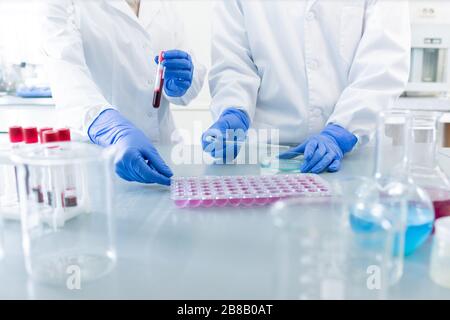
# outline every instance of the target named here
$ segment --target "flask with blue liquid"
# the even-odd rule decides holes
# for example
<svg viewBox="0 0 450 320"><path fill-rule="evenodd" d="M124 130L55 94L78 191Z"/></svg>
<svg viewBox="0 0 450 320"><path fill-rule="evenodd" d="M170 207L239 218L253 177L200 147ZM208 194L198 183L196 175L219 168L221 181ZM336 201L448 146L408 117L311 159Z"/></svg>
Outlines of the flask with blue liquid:
<svg viewBox="0 0 450 320"><path fill-rule="evenodd" d="M351 225L355 232L373 232L382 227L382 223L386 224L396 220L400 225L404 223L404 238L398 234L394 237L394 254L410 255L420 247L428 238L432 232L434 220L434 212L432 203L428 195L423 189L416 185L409 175L409 161L408 156L411 136L410 132L412 120L411 114L407 111L388 110L380 115L378 123L375 170L374 178L377 190L373 192L371 196L361 200L362 202L375 203L378 207L378 213L365 214L360 210L355 210L350 212ZM384 221L386 217L388 222Z"/></svg>

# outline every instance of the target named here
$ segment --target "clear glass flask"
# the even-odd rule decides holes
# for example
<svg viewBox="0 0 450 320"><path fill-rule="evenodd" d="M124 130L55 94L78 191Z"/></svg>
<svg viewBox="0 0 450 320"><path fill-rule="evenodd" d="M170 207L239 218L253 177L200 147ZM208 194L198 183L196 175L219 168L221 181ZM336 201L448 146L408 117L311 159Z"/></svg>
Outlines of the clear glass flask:
<svg viewBox="0 0 450 320"><path fill-rule="evenodd" d="M435 219L450 216L450 182L448 177L440 167L436 159L437 149L437 143L438 121L441 115L439 112L424 112L418 111L412 113L412 124L409 135L410 135L409 164L409 174L414 183L426 190L430 197L433 203L435 215Z"/></svg>
<svg viewBox="0 0 450 320"><path fill-rule="evenodd" d="M388 110L380 115L378 124L375 172L374 176L381 190L391 192L395 192L403 201L401 205L406 205L406 215L406 232L404 240L404 255L410 255L427 240L431 233L434 219L433 208L431 201L425 190L415 183L409 174L410 161L408 156L410 152L411 144L411 137L410 132L412 124L412 116L410 112L401 110Z"/></svg>
<svg viewBox="0 0 450 320"><path fill-rule="evenodd" d="M22 237L26 269L31 278L39 282L61 286L66 286L70 275L78 275L81 284L93 280L106 274L113 268L116 258L113 229L113 208L112 197L113 193L112 172L113 153L111 149L102 149L90 144L67 142L54 142L17 150L11 157L17 167L22 227ZM76 173L69 178L77 187L77 206L67 206L65 200L66 171L68 167ZM38 179L42 180L39 184L51 195L51 201L40 202L29 189L30 182Z"/></svg>

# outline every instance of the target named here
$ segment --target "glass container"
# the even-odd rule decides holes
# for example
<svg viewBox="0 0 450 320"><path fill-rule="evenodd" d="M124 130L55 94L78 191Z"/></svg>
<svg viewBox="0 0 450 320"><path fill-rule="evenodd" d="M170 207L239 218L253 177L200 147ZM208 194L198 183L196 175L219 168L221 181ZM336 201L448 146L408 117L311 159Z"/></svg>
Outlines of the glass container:
<svg viewBox="0 0 450 320"><path fill-rule="evenodd" d="M17 220L20 219L19 198L18 191L16 181L16 177L17 173L14 165L10 159L10 155L12 150L10 144L0 144L0 214L3 218L8 219L13 219Z"/></svg>
<svg viewBox="0 0 450 320"><path fill-rule="evenodd" d="M278 230L276 238L278 247L276 260L278 267L276 274L276 285L278 297L284 299L386 299L390 283L398 280L402 270L403 256L395 246L401 237L402 231L398 216L390 207L398 205L398 195L387 195L380 191L374 180L363 178L348 178L336 183L333 188L333 196L319 199L289 199L275 204L271 211L274 223Z"/></svg>
<svg viewBox="0 0 450 320"><path fill-rule="evenodd" d="M435 225L436 230L433 245L430 266L430 277L435 283L439 285L450 289L450 217L446 217L438 220Z"/></svg>
<svg viewBox="0 0 450 320"><path fill-rule="evenodd" d="M440 167L436 159L438 123L441 114L437 112L430 112L418 111L412 113L412 125L409 133L410 137L409 162L409 175L413 182L427 191L433 203L435 215L435 219L450 216L450 182L447 176Z"/></svg>
<svg viewBox="0 0 450 320"><path fill-rule="evenodd" d="M408 174L409 160L408 156L411 146L410 140L411 140L410 132L412 124L412 116L410 112L397 110L389 110L380 114L377 132L377 147L376 154L375 179L380 187L385 190L392 187L401 189L403 194L398 194L398 196L404 199L407 206L405 245L404 251L405 255L410 255L427 240L431 233L434 219L433 207L430 199L425 190L416 184Z"/></svg>
<svg viewBox="0 0 450 320"><path fill-rule="evenodd" d="M19 149L13 153L12 158L16 166L19 190L22 228L22 238L26 269L30 277L36 281L59 286L67 286L69 281L76 279L81 284L98 278L106 274L113 268L116 258L113 229L113 205L112 200L113 190L112 173L113 153L112 149L102 149L90 144L67 142L57 142L38 145L31 148Z"/></svg>

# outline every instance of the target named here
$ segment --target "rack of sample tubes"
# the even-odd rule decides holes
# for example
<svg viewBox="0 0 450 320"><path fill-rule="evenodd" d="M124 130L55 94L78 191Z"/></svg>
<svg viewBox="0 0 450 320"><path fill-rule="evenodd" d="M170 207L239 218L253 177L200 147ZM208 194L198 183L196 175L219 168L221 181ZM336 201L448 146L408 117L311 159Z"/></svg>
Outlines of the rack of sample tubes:
<svg viewBox="0 0 450 320"><path fill-rule="evenodd" d="M247 207L254 206L261 206L269 204L285 198L296 197L323 197L332 195L329 183L317 175L309 174L293 174L289 175L257 176L218 176L196 177L178 177L172 178L171 191L171 198L177 207L181 208L210 207L223 207L228 205L234 207L243 206Z"/></svg>
<svg viewBox="0 0 450 320"><path fill-rule="evenodd" d="M41 212L41 218L49 224L55 224L61 226L68 220L78 215L81 211L85 211L84 205L81 201L86 198L79 194L83 188L83 173L70 165L64 166L50 167L45 165L45 160L65 156L71 148L71 137L70 130L65 128L56 130L49 128L24 127L14 126L9 129L10 145L2 148L2 161L1 169L5 178L2 183L1 192L1 207L0 214L7 220L20 220L20 202L27 202L28 207L32 204L35 210ZM31 159L35 158L41 160L34 164L27 163L19 164L13 161L16 155L27 155ZM17 168L21 165L24 169L22 175ZM22 191L20 185L23 185Z"/></svg>

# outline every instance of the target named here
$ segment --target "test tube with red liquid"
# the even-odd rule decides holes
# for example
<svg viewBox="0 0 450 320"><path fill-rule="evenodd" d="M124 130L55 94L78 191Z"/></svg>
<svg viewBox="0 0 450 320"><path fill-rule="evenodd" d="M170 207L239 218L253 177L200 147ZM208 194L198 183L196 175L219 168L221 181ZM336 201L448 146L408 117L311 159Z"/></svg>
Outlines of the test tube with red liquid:
<svg viewBox="0 0 450 320"><path fill-rule="evenodd" d="M41 174L40 169L35 168L30 170L27 167L27 177L26 181L28 194L31 189L32 195L35 201L36 202L42 204L44 201L44 196L42 191L41 182ZM39 134L37 127L24 127L23 130L24 141L27 146L31 146L37 144L39 140L38 139ZM31 188L30 187L29 184L31 184Z"/></svg>
<svg viewBox="0 0 450 320"><path fill-rule="evenodd" d="M160 51L159 57L156 76L154 88L153 101L153 107L155 108L159 108L160 106L162 95L164 84L164 75L165 69L162 64L163 60L164 62L164 56L163 58L164 51Z"/></svg>

